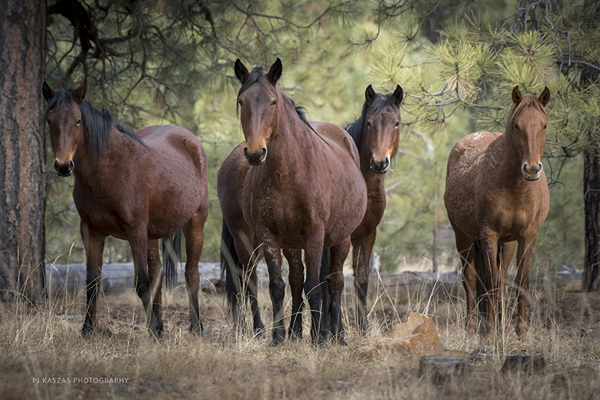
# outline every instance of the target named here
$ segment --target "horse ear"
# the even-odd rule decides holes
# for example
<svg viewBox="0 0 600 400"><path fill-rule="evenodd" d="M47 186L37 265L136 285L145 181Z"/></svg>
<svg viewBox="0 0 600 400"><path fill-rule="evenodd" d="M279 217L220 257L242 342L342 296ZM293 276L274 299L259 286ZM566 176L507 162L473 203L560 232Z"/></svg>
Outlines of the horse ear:
<svg viewBox="0 0 600 400"><path fill-rule="evenodd" d="M518 85L513 89L512 94L512 100L515 105L518 105L522 99L523 97L519 89Z"/></svg>
<svg viewBox="0 0 600 400"><path fill-rule="evenodd" d="M545 107L547 107L546 106L550 100L550 91L547 86L544 90L539 97L539 100L541 104Z"/></svg>
<svg viewBox="0 0 600 400"><path fill-rule="evenodd" d="M43 96L47 102L51 100L54 96L55 92L47 83L45 80L42 87Z"/></svg>
<svg viewBox="0 0 600 400"><path fill-rule="evenodd" d="M245 66L240 60L239 57L235 62L234 68L235 74L239 81L242 83L245 81L249 74L248 70Z"/></svg>
<svg viewBox="0 0 600 400"><path fill-rule="evenodd" d="M365 95L365 99L367 103L369 106L376 100L378 96L376 92L373 90L372 85L370 85L366 88Z"/></svg>
<svg viewBox="0 0 600 400"><path fill-rule="evenodd" d="M78 103L80 103L84 100L87 89L87 79L84 79L84 82L78 87L74 90L72 95L73 95L74 100Z"/></svg>
<svg viewBox="0 0 600 400"><path fill-rule="evenodd" d="M400 85L397 85L397 86L394 92L391 97L392 100L397 107L400 107L403 97L403 90Z"/></svg>
<svg viewBox="0 0 600 400"><path fill-rule="evenodd" d="M267 75L270 81L274 84L276 84L282 74L282 63L281 61L278 57L276 60L270 68L270 69Z"/></svg>

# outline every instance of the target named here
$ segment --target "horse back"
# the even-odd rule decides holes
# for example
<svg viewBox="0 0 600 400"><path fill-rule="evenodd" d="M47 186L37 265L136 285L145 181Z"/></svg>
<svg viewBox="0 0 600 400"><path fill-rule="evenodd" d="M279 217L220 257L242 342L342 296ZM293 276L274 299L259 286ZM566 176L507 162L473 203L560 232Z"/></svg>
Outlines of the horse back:
<svg viewBox="0 0 600 400"><path fill-rule="evenodd" d="M348 153L352 158L352 159L360 171L360 162L358 150L352 138L345 130L334 124L323 122L311 122L311 125L319 135L321 135L333 150L338 154Z"/></svg>

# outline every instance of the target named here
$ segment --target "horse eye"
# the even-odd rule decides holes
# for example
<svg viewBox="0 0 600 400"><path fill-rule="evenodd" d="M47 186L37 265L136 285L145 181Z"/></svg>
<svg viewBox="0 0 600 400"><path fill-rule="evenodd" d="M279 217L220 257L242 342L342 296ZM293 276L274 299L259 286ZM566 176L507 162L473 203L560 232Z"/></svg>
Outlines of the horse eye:
<svg viewBox="0 0 600 400"><path fill-rule="evenodd" d="M81 121L81 119L79 119L76 124L76 125L80 125Z"/></svg>
<svg viewBox="0 0 600 400"><path fill-rule="evenodd" d="M515 123L514 126L516 129L520 129L518 125L518 124Z"/></svg>
<svg viewBox="0 0 600 400"><path fill-rule="evenodd" d="M546 130L547 126L546 124L543 129Z"/></svg>
<svg viewBox="0 0 600 400"><path fill-rule="evenodd" d="M239 107L240 106L244 105L242 104L242 100L238 100Z"/></svg>
<svg viewBox="0 0 600 400"><path fill-rule="evenodd" d="M51 124L50 120L47 120L48 125L52 125Z"/></svg>
<svg viewBox="0 0 600 400"><path fill-rule="evenodd" d="M370 126L372 126L370 122L367 122L367 127L370 128L372 127Z"/></svg>
<svg viewBox="0 0 600 400"><path fill-rule="evenodd" d="M271 106L272 106L276 105L278 101L277 100L276 98L271 104Z"/></svg>
<svg viewBox="0 0 600 400"><path fill-rule="evenodd" d="M401 123L397 122L393 125L397 128L398 128L400 124Z"/></svg>

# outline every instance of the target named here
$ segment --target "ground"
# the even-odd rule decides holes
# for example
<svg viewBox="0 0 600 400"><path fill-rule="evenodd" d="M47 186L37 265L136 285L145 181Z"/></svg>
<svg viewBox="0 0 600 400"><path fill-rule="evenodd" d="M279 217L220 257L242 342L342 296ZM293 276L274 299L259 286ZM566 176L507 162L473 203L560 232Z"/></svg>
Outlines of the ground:
<svg viewBox="0 0 600 400"><path fill-rule="evenodd" d="M145 329L141 303L133 292L104 296L100 303L100 328L95 336L84 341L80 335L84 305L83 297L55 297L40 306L18 303L0 304L0 398L123 398L290 399L301 398L520 399L600 399L600 293L563 292L538 286L531 294L529 313L529 337L524 340L518 340L512 328L497 336L467 336L463 328L464 295L432 299L415 297L400 304L382 292L370 297L371 306L369 337L381 336L395 324L405 321L409 312L416 311L432 316L445 349L469 351L470 372L463 379L436 383L425 377L419 378L418 362L399 355L383 355L370 359L358 357L356 350L364 339L355 332L351 298L345 305L345 323L348 328L347 347L332 345L316 348L308 342L308 312L304 313L305 337L301 342L285 341L280 347L270 348L268 334L257 337L236 332L232 327L222 295L214 293L202 295L201 309L205 332L201 338L187 332L189 323L185 291L182 287L164 295L165 336L158 342L150 338ZM541 374L508 374L499 372L506 354L541 354L547 362L547 370ZM267 291L263 289L260 296L264 322L270 322L271 318ZM290 297L286 296L288 314Z"/></svg>

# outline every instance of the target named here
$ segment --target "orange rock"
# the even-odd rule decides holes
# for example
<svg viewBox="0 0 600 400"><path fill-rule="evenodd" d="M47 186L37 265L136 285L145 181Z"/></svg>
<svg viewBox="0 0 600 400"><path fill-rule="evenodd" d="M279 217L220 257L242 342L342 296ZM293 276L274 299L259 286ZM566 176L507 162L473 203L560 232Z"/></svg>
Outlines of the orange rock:
<svg viewBox="0 0 600 400"><path fill-rule="evenodd" d="M434 323L430 318L417 313L411 313L406 323L396 325L387 336L379 339L372 343L359 347L358 350L359 355L366 357L371 357L377 354L394 353L399 353L414 359L443 352L443 346L437 334Z"/></svg>

